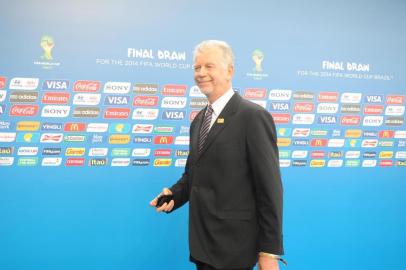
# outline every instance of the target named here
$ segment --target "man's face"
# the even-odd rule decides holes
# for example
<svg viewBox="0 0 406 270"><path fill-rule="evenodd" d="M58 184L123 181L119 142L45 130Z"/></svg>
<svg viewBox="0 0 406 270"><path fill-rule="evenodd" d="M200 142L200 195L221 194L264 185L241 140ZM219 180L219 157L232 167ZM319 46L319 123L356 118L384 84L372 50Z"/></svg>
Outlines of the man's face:
<svg viewBox="0 0 406 270"><path fill-rule="evenodd" d="M222 55L222 51L217 48L209 48L196 54L194 65L194 78L197 85L204 94L210 99L211 96L214 100L221 96L225 92L231 87L231 81L233 73L233 68L231 65L225 66Z"/></svg>

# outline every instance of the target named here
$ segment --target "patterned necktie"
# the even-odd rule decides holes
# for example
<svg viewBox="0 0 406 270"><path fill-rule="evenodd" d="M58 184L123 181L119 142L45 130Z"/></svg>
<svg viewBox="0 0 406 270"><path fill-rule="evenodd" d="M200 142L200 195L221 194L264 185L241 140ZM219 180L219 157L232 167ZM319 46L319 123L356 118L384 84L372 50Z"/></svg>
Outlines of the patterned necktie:
<svg viewBox="0 0 406 270"><path fill-rule="evenodd" d="M211 105L208 105L204 119L200 130L199 143L199 154L200 154L202 150L208 135L212 118L213 109L212 109Z"/></svg>

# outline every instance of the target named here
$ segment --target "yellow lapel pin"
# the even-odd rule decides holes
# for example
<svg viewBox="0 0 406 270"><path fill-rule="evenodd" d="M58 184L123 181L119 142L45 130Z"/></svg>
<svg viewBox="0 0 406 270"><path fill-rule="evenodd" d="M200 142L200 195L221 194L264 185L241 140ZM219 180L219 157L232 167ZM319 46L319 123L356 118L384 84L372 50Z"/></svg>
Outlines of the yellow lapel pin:
<svg viewBox="0 0 406 270"><path fill-rule="evenodd" d="M224 118L218 118L217 121L218 124L223 124L224 122Z"/></svg>

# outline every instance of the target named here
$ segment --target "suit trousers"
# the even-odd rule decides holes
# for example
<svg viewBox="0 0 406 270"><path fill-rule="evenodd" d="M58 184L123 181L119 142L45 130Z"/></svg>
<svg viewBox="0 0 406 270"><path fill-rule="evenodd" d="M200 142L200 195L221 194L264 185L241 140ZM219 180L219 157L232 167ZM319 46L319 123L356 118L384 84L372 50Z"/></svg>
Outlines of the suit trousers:
<svg viewBox="0 0 406 270"><path fill-rule="evenodd" d="M194 260L194 262L196 265L196 270L251 270L254 268L252 267L245 268L233 269L218 269L211 266L207 264Z"/></svg>

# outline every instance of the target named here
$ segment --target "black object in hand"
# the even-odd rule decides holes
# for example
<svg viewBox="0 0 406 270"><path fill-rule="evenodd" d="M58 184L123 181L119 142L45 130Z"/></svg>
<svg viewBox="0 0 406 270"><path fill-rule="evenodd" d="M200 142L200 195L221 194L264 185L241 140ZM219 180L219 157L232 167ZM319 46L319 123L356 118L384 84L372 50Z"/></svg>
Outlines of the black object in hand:
<svg viewBox="0 0 406 270"><path fill-rule="evenodd" d="M165 203L169 203L172 199L173 201L173 195L162 195L158 197L156 206L157 208L162 206Z"/></svg>

